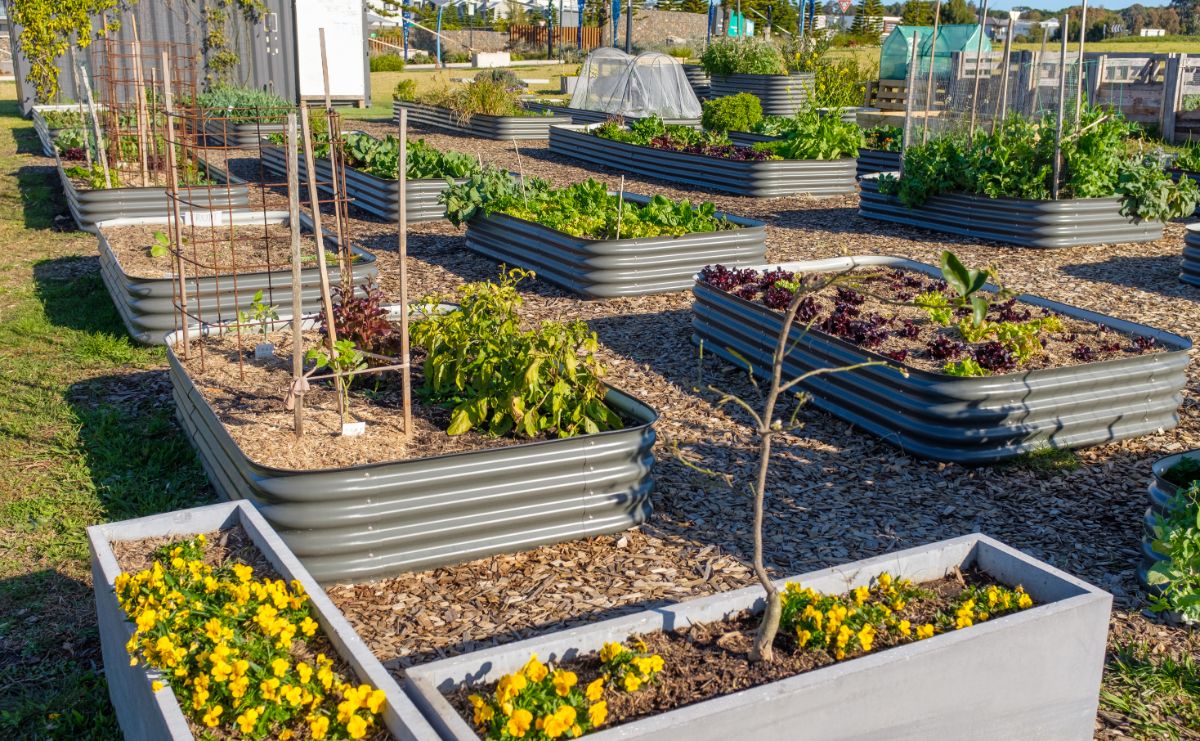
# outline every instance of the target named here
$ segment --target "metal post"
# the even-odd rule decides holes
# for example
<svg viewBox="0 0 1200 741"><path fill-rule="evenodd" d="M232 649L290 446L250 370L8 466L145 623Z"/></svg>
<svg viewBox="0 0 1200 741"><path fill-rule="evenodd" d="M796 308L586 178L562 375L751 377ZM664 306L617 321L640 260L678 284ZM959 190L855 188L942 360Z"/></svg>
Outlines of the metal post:
<svg viewBox="0 0 1200 741"><path fill-rule="evenodd" d="M806 15L807 9L806 4L806 0L797 0L798 22L798 38L802 38L805 34L806 28Z"/></svg>
<svg viewBox="0 0 1200 741"><path fill-rule="evenodd" d="M1081 11L1081 25L1079 33L1078 66L1076 88L1075 122L1078 126L1081 118L1082 98L1082 88L1084 73L1084 53L1086 29L1087 0L1082 0Z"/></svg>
<svg viewBox="0 0 1200 741"><path fill-rule="evenodd" d="M618 48L618 38L619 24L621 9L621 0L612 0L612 42L613 48Z"/></svg>
<svg viewBox="0 0 1200 741"><path fill-rule="evenodd" d="M547 32L547 58L548 60L553 58L553 42L554 28L551 22L551 5L548 3L545 10L545 21Z"/></svg>
<svg viewBox="0 0 1200 741"><path fill-rule="evenodd" d="M625 30L626 34L625 41L624 50L627 54L631 54L632 46L633 14L634 16L633 0L629 0L626 10L626 17Z"/></svg>
<svg viewBox="0 0 1200 741"><path fill-rule="evenodd" d="M1057 120L1055 142L1055 149L1053 165L1052 199L1057 200L1059 191L1059 183L1061 172L1061 146L1064 121L1064 112L1066 88L1066 76L1067 42L1069 27L1069 16L1064 13L1062 23L1060 61L1060 67Z"/></svg>
<svg viewBox="0 0 1200 741"><path fill-rule="evenodd" d="M906 150L911 142L911 121L915 97L914 93L918 76L918 71L917 67L920 41L920 31L915 29L906 84L905 116L902 137L902 149Z"/></svg>
<svg viewBox="0 0 1200 741"><path fill-rule="evenodd" d="M444 66L442 62L441 43L441 35L444 6L439 5L437 10L436 19L435 48L435 64L440 67Z"/></svg>
<svg viewBox="0 0 1200 741"><path fill-rule="evenodd" d="M582 40L583 32L582 32L585 9L585 0L579 0L578 4L577 39L577 48L581 53L582 49Z"/></svg>
<svg viewBox="0 0 1200 741"><path fill-rule="evenodd" d="M409 56L409 28L408 11L402 11L401 18L401 23L403 43L403 48L404 58L407 63Z"/></svg>
<svg viewBox="0 0 1200 741"><path fill-rule="evenodd" d="M936 47L940 24L940 12L942 0L937 0L935 10L935 17L931 41L931 56L926 88L922 127L922 144L926 143L927 139L930 108L932 103L934 74L936 63Z"/></svg>
<svg viewBox="0 0 1200 741"><path fill-rule="evenodd" d="M407 121L408 110L401 108L399 118L399 142L398 183L399 209L398 218L399 298L402 309L401 318L402 403L403 407L404 433L407 439L412 434L411 389L411 363L409 341L409 315L407 260Z"/></svg>
<svg viewBox="0 0 1200 741"><path fill-rule="evenodd" d="M979 89L981 74L981 65L982 47L986 31L986 23L988 4L988 0L984 0L981 11L980 22L980 34L977 46L977 51L975 61L975 74L974 89L971 104L971 111L969 133L972 138L975 130Z"/></svg>
<svg viewBox="0 0 1200 741"><path fill-rule="evenodd" d="M1007 113L1009 70L1011 55L1011 46L1014 27L1014 19L1010 16L1007 27L1006 36L1003 53L1002 62L1003 66L1001 78L1001 94L997 99L992 126L992 133L995 134L1002 118Z"/></svg>

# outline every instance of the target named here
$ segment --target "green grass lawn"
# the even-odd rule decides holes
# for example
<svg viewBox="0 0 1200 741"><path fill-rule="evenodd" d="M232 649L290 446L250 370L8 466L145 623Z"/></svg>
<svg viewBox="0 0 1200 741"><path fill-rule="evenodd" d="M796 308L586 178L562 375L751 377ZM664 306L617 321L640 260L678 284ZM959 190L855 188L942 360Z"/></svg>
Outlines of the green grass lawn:
<svg viewBox="0 0 1200 741"><path fill-rule="evenodd" d="M137 347L129 341L97 273L95 237L84 233L54 231L55 217L66 211L54 170L27 156L39 148L31 123L18 117L13 83L0 84L0 239L6 247L0 255L0 734L8 738L113 738L119 735L101 672L85 527L94 523L144 515L207 501L212 495L191 450L175 424L162 350Z"/></svg>

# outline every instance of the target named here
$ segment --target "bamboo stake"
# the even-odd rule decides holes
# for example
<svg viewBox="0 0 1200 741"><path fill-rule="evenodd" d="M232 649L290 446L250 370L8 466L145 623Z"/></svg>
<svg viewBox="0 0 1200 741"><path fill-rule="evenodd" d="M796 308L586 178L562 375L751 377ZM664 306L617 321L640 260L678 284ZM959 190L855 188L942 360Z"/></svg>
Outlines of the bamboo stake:
<svg viewBox="0 0 1200 741"><path fill-rule="evenodd" d="M1081 11L1081 22L1079 34L1079 42L1077 72L1075 112L1074 117L1076 125L1081 121L1081 114L1083 90L1085 38L1086 32L1087 0L1082 0ZM1066 32L1063 33L1065 38Z"/></svg>
<svg viewBox="0 0 1200 741"><path fill-rule="evenodd" d="M915 98L914 94L917 77L917 62L919 53L920 31L916 30L914 34L906 82L905 113L902 135L902 150L906 150L911 143L912 131L912 117ZM903 172L903 156L901 162L901 172Z"/></svg>
<svg viewBox="0 0 1200 741"><path fill-rule="evenodd" d="M1003 66L1001 80L1001 93L997 100L995 112L993 118L992 133L995 134L1002 116L1006 115L1008 98L1009 67L1011 59L1011 50L1012 36L1014 29L1014 19L1010 16L1008 23L1003 54Z"/></svg>
<svg viewBox="0 0 1200 741"><path fill-rule="evenodd" d="M399 296L401 307L401 347L402 377L402 400L405 438L409 440L412 430L411 390L411 364L409 338L409 307L407 261L407 121L408 110L401 108L399 117L399 121L398 204L398 248L400 281Z"/></svg>
<svg viewBox="0 0 1200 741"><path fill-rule="evenodd" d="M1042 66L1047 50L1047 41L1048 35L1043 28L1041 43L1041 47L1037 55L1034 70L1034 91L1032 105L1030 111L1030 115L1037 115L1039 108L1041 83L1040 83Z"/></svg>
<svg viewBox="0 0 1200 741"><path fill-rule="evenodd" d="M339 253L339 264L342 288L345 290L352 286L352 271L348 241L343 233L343 214L341 210L341 185L339 174L342 169L339 165L339 157L336 150L339 143L334 141L334 115L331 100L328 63L324 27L319 29L320 54L323 78L323 87L327 126L327 133L330 138L330 165L332 198L335 215L334 224Z"/></svg>
<svg viewBox="0 0 1200 741"><path fill-rule="evenodd" d="M623 174L621 177L618 196L618 216L615 239L619 240L621 231L623 212L623 198L625 183L625 177Z"/></svg>
<svg viewBox="0 0 1200 741"><path fill-rule="evenodd" d="M76 60L75 49L74 44L68 46L69 62L73 71L72 77L74 84L74 95L78 108L78 112L81 122L86 119L85 110L80 87L79 66ZM92 168L93 162L92 148L85 139L84 151L86 164L89 170Z"/></svg>
<svg viewBox="0 0 1200 741"><path fill-rule="evenodd" d="M136 99L137 131L137 145L142 187L147 187L149 183L149 168L146 147L147 131L149 127L146 109L144 73L142 69L141 48L135 14L130 14L132 37L132 49L134 80L134 90Z"/></svg>
<svg viewBox="0 0 1200 741"><path fill-rule="evenodd" d="M313 153L313 145L307 105L300 104L300 117L309 194L316 245L316 253L320 286L327 331L327 342L331 358L335 351L334 346L337 340L337 335L325 253L324 236L321 219L320 201L316 183L316 174ZM342 399L342 379L340 374L335 374L335 385L339 418L345 420L345 411Z"/></svg>
<svg viewBox="0 0 1200 741"><path fill-rule="evenodd" d="M972 138L975 130L979 90L982 68L982 51L983 41L986 34L986 24L988 5L988 0L984 0L981 11L980 20L980 34L975 61L975 77L970 120L969 133Z"/></svg>
<svg viewBox="0 0 1200 741"><path fill-rule="evenodd" d="M173 115L173 91L169 84L164 84L164 109L167 123L166 130L166 143L168 167L168 180L166 187L171 208L172 222L171 227L176 266L175 270L179 286L179 295L183 343L182 357L186 360L189 350L188 303L185 268L182 252L182 235L180 231L181 216L179 206L177 184L178 165L176 161L175 134ZM171 80L169 55L164 51L161 57L164 81Z"/></svg>
<svg viewBox="0 0 1200 741"><path fill-rule="evenodd" d="M288 207L292 262L292 305L293 382L289 399L293 402L294 420L294 433L298 437L303 436L303 391L306 383L303 366L304 355L302 329L303 324L301 247L298 174L297 162L297 125L295 112L287 115L286 143Z"/></svg>
<svg viewBox="0 0 1200 741"><path fill-rule="evenodd" d="M77 68L85 92L87 105L91 120L96 141L97 154L104 176L106 189L112 187L112 182L109 170L108 162L92 92L90 82L82 65Z"/></svg>
<svg viewBox="0 0 1200 741"><path fill-rule="evenodd" d="M1052 199L1057 200L1059 191L1059 182L1061 171L1061 148L1064 119L1066 84L1067 34L1069 16L1064 14L1062 21L1061 45L1058 105L1055 141L1055 151L1053 165Z"/></svg>
<svg viewBox="0 0 1200 741"><path fill-rule="evenodd" d="M935 8L935 16L931 46L931 57L926 89L924 111L923 110L922 144L927 142L928 126L933 94L934 71L936 60L936 46L940 24L940 12L942 0L937 0Z"/></svg>
<svg viewBox="0 0 1200 741"><path fill-rule="evenodd" d="M525 208L528 209L528 203L525 185L525 175L523 167L523 163L519 149L519 147L516 139L514 137L513 141L515 154L518 160L518 164L521 181L522 194Z"/></svg>

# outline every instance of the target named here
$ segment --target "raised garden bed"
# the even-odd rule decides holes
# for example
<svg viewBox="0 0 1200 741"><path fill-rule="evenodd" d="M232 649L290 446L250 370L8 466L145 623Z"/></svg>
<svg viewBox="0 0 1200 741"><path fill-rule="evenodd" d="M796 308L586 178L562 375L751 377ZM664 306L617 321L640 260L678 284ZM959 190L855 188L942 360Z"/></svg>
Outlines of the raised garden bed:
<svg viewBox="0 0 1200 741"><path fill-rule="evenodd" d="M711 82L708 74L700 64L682 64L684 73L697 98L702 100L711 96Z"/></svg>
<svg viewBox="0 0 1200 741"><path fill-rule="evenodd" d="M58 173L69 209L80 230L96 233L98 222L130 218L166 219L171 206L165 186L103 188L99 189L79 188L65 172L64 163L58 159ZM248 209L250 200L248 187L244 181L212 165L204 167L204 172L218 184L209 189L205 186L194 186L181 193L180 211L205 212Z"/></svg>
<svg viewBox="0 0 1200 741"><path fill-rule="evenodd" d="M175 335L167 338L169 367L178 416L216 490L229 499L250 499L319 582L372 579L406 571L427 569L561 541L624 530L644 521L650 515L655 412L637 399L611 388L605 401L627 421L624 429L516 444L493 440L490 447L432 456L311 469L273 467L256 462L257 451L240 448L174 351ZM283 429L278 443L287 446L293 434Z"/></svg>
<svg viewBox="0 0 1200 741"><path fill-rule="evenodd" d="M399 184L397 180L387 180L346 166L344 170L346 195L353 199L354 205L376 216L393 221L398 219L399 197ZM406 222L411 223L434 221L445 218L445 207L437 201L446 186L445 178L408 180L406 186ZM271 145L264 145L261 150L262 163L267 170L277 175L286 175L286 157L282 148ZM327 193L333 192L330 183L332 176L329 159L320 158L313 160L319 182L318 189ZM307 165L304 157L300 157L298 164L299 177L303 180L307 178Z"/></svg>
<svg viewBox="0 0 1200 741"><path fill-rule="evenodd" d="M1192 224L1186 227L1180 278L1182 282L1195 286L1200 287L1200 225Z"/></svg>
<svg viewBox="0 0 1200 741"><path fill-rule="evenodd" d="M834 160L783 160L737 161L641 146L603 138L588 133L590 126L556 126L550 128L549 151L594 164L706 189L753 197L777 197L802 193L817 195L836 195L854 192L854 162L851 158Z"/></svg>
<svg viewBox="0 0 1200 741"><path fill-rule="evenodd" d="M878 366L814 377L806 386L818 407L910 453L937 460L976 465L1002 460L1047 447L1076 448L1130 438L1175 427L1191 342L1184 337L1029 295L1020 295L1019 303L1050 310L1070 319L1099 324L1124 335L1152 338L1159 351L1089 362L1078 362L978 377L956 377L906 364L907 379L893 367ZM749 361L757 374L765 375L783 315L759 301L749 301L697 280L693 310L693 339L703 344L706 353L714 353L743 369ZM784 376L790 378L814 368L837 367L868 361L896 361L815 328L801 339L801 327L793 330L797 343L785 360ZM899 269L940 279L941 273L934 267L892 256L857 256L782 264L780 268L802 274L869 268Z"/></svg>
<svg viewBox="0 0 1200 741"><path fill-rule="evenodd" d="M538 276L583 296L593 298L654 294L686 289L693 283L693 275L700 267L715 262L745 265L761 262L765 254L765 228L764 223L717 213L738 226L731 230L637 239L604 240L576 237L533 222L499 213L470 220L466 236L467 247L507 264L534 270ZM643 204L651 200L645 196L625 194L626 202Z"/></svg>
<svg viewBox="0 0 1200 741"><path fill-rule="evenodd" d="M566 117L571 119L571 123L576 124L601 123L616 115L601 111L571 108L567 106L529 101L522 104L528 110L540 113L550 113L557 117ZM681 125L696 128L700 128L700 118L663 118L663 123L670 125ZM624 116L625 121L637 121L640 117Z"/></svg>
<svg viewBox="0 0 1200 741"><path fill-rule="evenodd" d="M78 112L81 108L76 104L72 105L37 105L32 108L30 115L35 131L42 146L43 154L47 157L54 157L56 153L54 142L54 136L60 129L51 128L42 112L55 111L65 111Z"/></svg>
<svg viewBox="0 0 1200 741"><path fill-rule="evenodd" d="M788 75L766 75L750 74L710 75L710 97L716 98L735 95L741 93L751 93L760 99L764 115L792 115L805 106L809 90L814 83L813 73L795 73Z"/></svg>
<svg viewBox="0 0 1200 741"><path fill-rule="evenodd" d="M859 148L856 160L856 177L860 178L866 175L882 172L893 172L898 170L900 166L900 153L878 150ZM757 143L779 141L785 137L747 132L729 132L729 137L734 144L745 146L752 146Z"/></svg>
<svg viewBox="0 0 1200 741"><path fill-rule="evenodd" d="M282 580L298 582L306 592L322 632L357 680L384 691L387 700L381 719L394 738L432 740L439 738L381 663L371 653L348 622L301 563L257 511L246 502L227 502L87 528L92 558L92 572L105 675L110 698L126 740L193 739L193 735L175 694L168 685L155 692L152 685L161 676L141 663L132 667L126 644L134 634L135 628L116 599L116 579L122 572L114 547L116 543L154 539L177 539L239 528ZM169 685L170 677L160 678Z"/></svg>
<svg viewBox="0 0 1200 741"><path fill-rule="evenodd" d="M877 174L860 178L861 197L859 214L868 218L1026 247L1045 248L1155 241L1163 237L1163 223L1151 221L1135 221L1120 214L1121 197L1064 199L1060 201L995 198L958 193L932 196L919 208L907 208L897 197L879 193Z"/></svg>
<svg viewBox="0 0 1200 741"><path fill-rule="evenodd" d="M1186 177L1200 184L1200 173L1188 170L1184 170L1177 168L1171 168L1167 170L1173 179L1178 180L1183 177ZM1193 215L1200 215L1200 204L1199 203Z"/></svg>
<svg viewBox="0 0 1200 741"><path fill-rule="evenodd" d="M1165 559L1164 555L1157 552L1152 545L1154 538L1154 528L1157 517L1167 514L1171 500L1180 492L1180 487L1165 478L1167 471L1185 458L1200 458L1200 451L1193 450L1161 458L1154 463L1148 486L1148 505L1143 520L1142 556L1137 568L1138 580L1147 591L1154 591L1148 582L1147 575L1150 568L1156 563Z"/></svg>
<svg viewBox="0 0 1200 741"><path fill-rule="evenodd" d="M156 277L149 276L145 270L126 270L109 240L111 230L148 223L145 219L117 219L98 223L101 277L131 337L144 344L164 344L167 335L177 329L174 292L175 286L170 258L162 257L163 271ZM232 275L188 277L189 305L199 308L205 318L215 323L236 321L239 311L249 311L256 292L263 291L265 302L290 313L292 307L291 270L287 260L283 260L283 267L272 271L242 272L237 276L236 289ZM288 212L235 212L230 222L228 213L217 211L212 214L214 226L233 224L255 226L265 223L287 225ZM302 299L305 312L315 311L321 306L319 270L315 265L302 270ZM374 279L378 273L373 254L352 246L357 259L354 266L354 281L360 286ZM339 284L341 270L333 264L329 269L330 284ZM311 220L301 213L302 228L311 233Z"/></svg>
<svg viewBox="0 0 1200 741"><path fill-rule="evenodd" d="M972 569L1006 586L1022 585L1034 602L1028 609L836 663L710 699L671 699L689 704L589 734L594 739L669 738L707 739L748 738L793 738L801 728L804 738L856 738L1091 739L1094 730L1112 599L1109 594L978 533L782 580L832 594L867 585L883 571L922 583ZM445 739L478 739L476 731L449 701L446 694L478 689L524 667L531 654L556 665L602 649L608 642L626 642L640 636L657 646L656 633L705 630L707 624L761 611L763 589L753 587L629 615L407 669L408 693ZM659 681L670 682L671 662L666 662Z"/></svg>
<svg viewBox="0 0 1200 741"><path fill-rule="evenodd" d="M532 140L547 139L550 126L558 124L570 124L570 118L563 116L498 116L474 115L464 125L452 111L414 102L395 100L393 104L394 120L398 122L400 109L408 109L409 124L470 134L481 138L497 140Z"/></svg>
<svg viewBox="0 0 1200 741"><path fill-rule="evenodd" d="M273 123L243 123L237 124L224 120L205 120L204 125L204 131L210 145L219 147L242 148L255 149L259 147L262 139L273 134L283 134L285 125L281 122Z"/></svg>

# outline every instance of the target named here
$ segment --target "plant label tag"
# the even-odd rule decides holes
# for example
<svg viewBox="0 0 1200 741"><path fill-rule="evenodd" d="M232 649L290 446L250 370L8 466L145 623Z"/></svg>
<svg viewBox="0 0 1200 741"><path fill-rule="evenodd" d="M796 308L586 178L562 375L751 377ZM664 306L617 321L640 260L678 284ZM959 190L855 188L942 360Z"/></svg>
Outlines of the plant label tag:
<svg viewBox="0 0 1200 741"><path fill-rule="evenodd" d="M274 357L274 347L273 343L267 342L259 343L255 346L254 356L255 360L262 360L269 359Z"/></svg>
<svg viewBox="0 0 1200 741"><path fill-rule="evenodd" d="M209 211L190 211L189 218L193 226L206 227L213 227L217 225L216 213Z"/></svg>
<svg viewBox="0 0 1200 741"><path fill-rule="evenodd" d="M353 423L347 423L342 425L342 435L348 437L355 437L364 435L366 430L366 422L355 422Z"/></svg>

